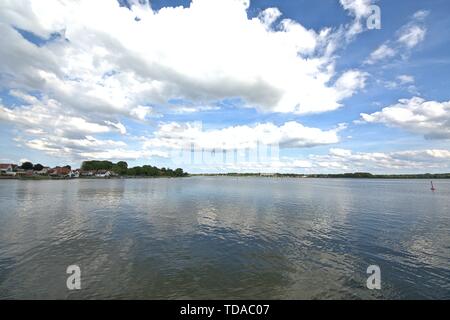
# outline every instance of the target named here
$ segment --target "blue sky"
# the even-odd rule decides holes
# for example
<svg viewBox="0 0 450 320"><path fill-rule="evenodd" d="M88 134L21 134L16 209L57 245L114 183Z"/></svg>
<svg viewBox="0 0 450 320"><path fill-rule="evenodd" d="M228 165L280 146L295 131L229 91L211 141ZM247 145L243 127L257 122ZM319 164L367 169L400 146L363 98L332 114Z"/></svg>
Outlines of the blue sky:
<svg viewBox="0 0 450 320"><path fill-rule="evenodd" d="M130 166L148 164L170 167L181 167L190 172L295 172L299 173L368 171L378 173L445 172L450 171L450 104L449 100L450 48L450 4L445 0L419 1L402 0L394 1L347 0L295 1L198 0L190 1L92 1L58 2L8 2L0 5L0 28L3 35L0 56L0 162L20 163L24 159L52 166L66 164L78 167L84 159L126 160ZM381 29L367 29L367 20L373 17L373 4L381 11ZM276 154L251 156L259 152L261 144L279 150ZM224 155L237 155L224 161ZM237 154L248 154L238 159Z"/></svg>

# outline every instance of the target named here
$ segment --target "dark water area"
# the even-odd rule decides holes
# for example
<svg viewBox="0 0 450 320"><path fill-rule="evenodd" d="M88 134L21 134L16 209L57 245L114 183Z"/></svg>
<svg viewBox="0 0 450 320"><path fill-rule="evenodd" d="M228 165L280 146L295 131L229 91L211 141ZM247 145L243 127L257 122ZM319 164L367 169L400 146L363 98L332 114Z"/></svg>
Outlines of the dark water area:
<svg viewBox="0 0 450 320"><path fill-rule="evenodd" d="M431 192L428 180L303 179L228 177L193 177L177 179L132 179L49 181L0 180L0 299L423 299L450 299L450 180L435 180L436 192ZM82 290L70 291L66 286L68 265L78 265L81 269ZM366 286L368 265L379 265L381 272L381 290L369 290Z"/></svg>

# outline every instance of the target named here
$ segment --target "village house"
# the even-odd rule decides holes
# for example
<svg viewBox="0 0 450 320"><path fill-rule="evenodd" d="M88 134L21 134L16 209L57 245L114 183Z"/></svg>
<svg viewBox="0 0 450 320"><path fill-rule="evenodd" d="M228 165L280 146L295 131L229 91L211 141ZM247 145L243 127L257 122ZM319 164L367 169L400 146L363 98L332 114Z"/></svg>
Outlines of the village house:
<svg viewBox="0 0 450 320"><path fill-rule="evenodd" d="M64 178L77 178L84 177L107 178L116 177L119 175L111 170L84 170L80 169L72 170L70 166L65 166L63 167L57 166L53 168L48 167L44 167L40 170L28 170L14 164L0 164L0 175L8 175L20 177L39 176L44 176Z"/></svg>
<svg viewBox="0 0 450 320"><path fill-rule="evenodd" d="M71 173L71 169L67 167L56 167L47 171L50 176L69 176Z"/></svg>
<svg viewBox="0 0 450 320"><path fill-rule="evenodd" d="M39 171L34 171L34 174L41 175L47 175L49 172L50 168L48 167L43 167L43 169Z"/></svg>
<svg viewBox="0 0 450 320"><path fill-rule="evenodd" d="M79 170L79 176L86 177L91 177L95 175L95 173L93 171Z"/></svg>
<svg viewBox="0 0 450 320"><path fill-rule="evenodd" d="M276 175L276 173L260 173L260 176L265 177L275 177Z"/></svg>
<svg viewBox="0 0 450 320"><path fill-rule="evenodd" d="M71 177L74 178L79 178L81 173L81 170L79 169L77 169L71 172Z"/></svg>
<svg viewBox="0 0 450 320"><path fill-rule="evenodd" d="M107 178L112 176L111 172L107 170L98 170L96 174L94 175L97 177L103 178Z"/></svg>
<svg viewBox="0 0 450 320"><path fill-rule="evenodd" d="M20 168L18 168L15 173L14 175L19 176L25 176L30 177L28 176L33 176L34 173L33 170L27 170Z"/></svg>
<svg viewBox="0 0 450 320"><path fill-rule="evenodd" d="M0 164L0 174L4 174L11 175L15 172L12 171L14 171L15 165L11 164Z"/></svg>

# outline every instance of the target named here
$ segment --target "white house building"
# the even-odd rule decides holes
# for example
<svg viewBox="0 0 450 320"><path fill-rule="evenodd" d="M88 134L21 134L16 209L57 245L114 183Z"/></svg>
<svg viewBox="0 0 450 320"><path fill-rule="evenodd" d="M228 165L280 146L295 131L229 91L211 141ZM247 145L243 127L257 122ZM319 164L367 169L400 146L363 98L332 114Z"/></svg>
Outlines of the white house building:
<svg viewBox="0 0 450 320"><path fill-rule="evenodd" d="M96 174L94 175L97 177L105 178L110 177L112 176L110 175L112 175L110 171L104 170L98 170Z"/></svg>
<svg viewBox="0 0 450 320"><path fill-rule="evenodd" d="M15 165L11 164L0 164L0 174L13 175L15 174L14 169Z"/></svg>

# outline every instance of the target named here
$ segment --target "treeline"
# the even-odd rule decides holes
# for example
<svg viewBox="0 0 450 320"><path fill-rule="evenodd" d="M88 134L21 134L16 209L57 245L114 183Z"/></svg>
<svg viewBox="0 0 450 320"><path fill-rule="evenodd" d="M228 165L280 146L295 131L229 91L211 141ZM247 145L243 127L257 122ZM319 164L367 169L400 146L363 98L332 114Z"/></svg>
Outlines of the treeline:
<svg viewBox="0 0 450 320"><path fill-rule="evenodd" d="M16 167L19 169L28 170L40 171L44 169L45 168L47 168L43 165L39 163L38 164L34 164L28 161L25 161L27 162L23 162L20 166ZM69 165L67 165L62 168L67 168L70 170L71 170L71 166Z"/></svg>
<svg viewBox="0 0 450 320"><path fill-rule="evenodd" d="M362 172L355 172L357 173L353 173L333 174L312 174L308 175L308 177L317 178L377 178L378 176L370 173Z"/></svg>
<svg viewBox="0 0 450 320"><path fill-rule="evenodd" d="M284 178L282 177L295 178L335 178L376 179L450 179L450 173L434 174L427 173L425 174L397 174L393 175L383 174L374 174L363 172L358 172L354 173L332 174L304 174L284 173L286 174L278 173L271 174L255 173L228 173L206 174L198 174L204 176L222 176L245 177L255 177L259 176L266 177L277 177Z"/></svg>
<svg viewBox="0 0 450 320"><path fill-rule="evenodd" d="M313 174L307 175L307 177L316 178L356 178L379 179L450 179L450 173L436 174L428 174L430 173L422 174L375 174L360 172L355 173L333 174Z"/></svg>
<svg viewBox="0 0 450 320"><path fill-rule="evenodd" d="M154 166L147 165L141 166L136 166L129 169L126 161L122 161L115 163L108 161L97 161L85 161L82 163L81 170L86 171L93 171L106 170L111 171L121 176L141 176L156 177L160 176L165 177L183 177L188 175L188 173L184 172L182 168L178 168L174 170L167 168L158 168Z"/></svg>
<svg viewBox="0 0 450 320"><path fill-rule="evenodd" d="M234 176L238 177L242 176L243 177L262 176L262 174L258 173L203 173L199 174L191 174L194 176Z"/></svg>

